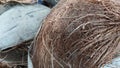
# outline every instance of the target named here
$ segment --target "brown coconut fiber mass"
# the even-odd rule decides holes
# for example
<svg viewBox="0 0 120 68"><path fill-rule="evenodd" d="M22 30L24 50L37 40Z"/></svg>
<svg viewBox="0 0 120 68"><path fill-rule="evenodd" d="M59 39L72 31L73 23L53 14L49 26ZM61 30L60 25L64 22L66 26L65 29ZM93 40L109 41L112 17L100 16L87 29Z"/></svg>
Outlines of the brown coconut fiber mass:
<svg viewBox="0 0 120 68"><path fill-rule="evenodd" d="M8 62L5 62L0 59L0 68L12 68L6 63Z"/></svg>
<svg viewBox="0 0 120 68"><path fill-rule="evenodd" d="M35 43L31 51L32 56L31 56L33 63L34 68L99 68L105 64L113 58L117 51L117 49L120 45L118 45L120 41L120 1L118 0L60 0L60 2L53 8L51 12L44 21L44 24L43 24L41 29L38 34L37 38L35 39Z"/></svg>

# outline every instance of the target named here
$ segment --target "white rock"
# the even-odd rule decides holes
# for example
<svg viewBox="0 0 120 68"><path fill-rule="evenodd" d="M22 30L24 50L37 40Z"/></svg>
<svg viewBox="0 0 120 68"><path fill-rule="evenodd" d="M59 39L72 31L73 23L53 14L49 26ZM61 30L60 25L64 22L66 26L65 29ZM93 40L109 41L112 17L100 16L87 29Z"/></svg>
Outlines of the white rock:
<svg viewBox="0 0 120 68"><path fill-rule="evenodd" d="M42 21L47 15L50 11L50 9L42 5L38 5L38 4L36 5L31 5L17 6L5 12L1 15L0 16L0 50L1 50L14 46L23 42L27 40L29 40L33 38L38 30L39 26L41 26L42 22Z"/></svg>

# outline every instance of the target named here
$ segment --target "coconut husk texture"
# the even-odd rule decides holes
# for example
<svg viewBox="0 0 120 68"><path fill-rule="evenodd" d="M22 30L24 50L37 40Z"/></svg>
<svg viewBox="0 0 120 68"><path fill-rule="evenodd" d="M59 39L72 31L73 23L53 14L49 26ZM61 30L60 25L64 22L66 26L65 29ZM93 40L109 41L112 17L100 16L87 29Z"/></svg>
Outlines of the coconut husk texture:
<svg viewBox="0 0 120 68"><path fill-rule="evenodd" d="M28 65L27 61L28 53L28 48L32 41L33 40L29 40L29 41L24 42L16 46L2 50L1 52L0 50L0 68L28 68L27 65Z"/></svg>
<svg viewBox="0 0 120 68"><path fill-rule="evenodd" d="M31 50L31 58L33 62L33 67L36 68L99 68L108 62L113 58L116 53L119 46L120 38L120 4L119 0L60 0L60 2L53 8L51 12L44 21L44 23L41 28L34 42L34 44Z"/></svg>

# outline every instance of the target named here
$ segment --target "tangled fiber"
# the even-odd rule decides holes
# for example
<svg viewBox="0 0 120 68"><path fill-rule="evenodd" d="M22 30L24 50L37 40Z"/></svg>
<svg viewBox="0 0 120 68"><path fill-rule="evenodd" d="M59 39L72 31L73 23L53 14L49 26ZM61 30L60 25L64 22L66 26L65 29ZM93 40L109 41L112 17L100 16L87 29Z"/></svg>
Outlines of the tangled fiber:
<svg viewBox="0 0 120 68"><path fill-rule="evenodd" d="M118 0L60 0L60 2L53 8L51 12L44 21L44 23L41 28L36 38L33 46L31 50L31 60L32 58L34 68L99 68L111 60L114 56L118 50L120 39L120 1Z"/></svg>
<svg viewBox="0 0 120 68"><path fill-rule="evenodd" d="M2 50L1 52L0 50L0 68L28 68L27 65L28 64L27 61L28 50L28 46L31 44L32 40L28 40L30 41L27 41L16 46Z"/></svg>
<svg viewBox="0 0 120 68"><path fill-rule="evenodd" d="M10 68L10 67L6 62L2 61L1 60L0 58L0 68Z"/></svg>

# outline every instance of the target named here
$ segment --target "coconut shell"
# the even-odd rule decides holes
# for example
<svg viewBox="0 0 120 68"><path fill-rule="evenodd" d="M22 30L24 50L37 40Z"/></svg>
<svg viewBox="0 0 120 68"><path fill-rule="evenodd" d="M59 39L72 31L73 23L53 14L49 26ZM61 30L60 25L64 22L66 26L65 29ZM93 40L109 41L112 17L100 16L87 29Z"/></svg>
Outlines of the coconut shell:
<svg viewBox="0 0 120 68"><path fill-rule="evenodd" d="M28 48L31 43L32 40L29 41L26 41L27 42L21 43L22 44L6 49L0 52L0 66L3 66L3 64L5 65L5 64L8 65L10 68L27 68L27 65L28 63L27 63ZM0 68L1 68L1 67Z"/></svg>
<svg viewBox="0 0 120 68"><path fill-rule="evenodd" d="M44 23L35 40L35 43L32 48L31 51L32 56L31 56L34 68L99 68L105 64L113 58L117 51L116 48L119 47L120 37L120 7L119 2L117 2L113 0L61 0L52 10L51 12L44 21Z"/></svg>

